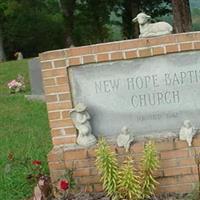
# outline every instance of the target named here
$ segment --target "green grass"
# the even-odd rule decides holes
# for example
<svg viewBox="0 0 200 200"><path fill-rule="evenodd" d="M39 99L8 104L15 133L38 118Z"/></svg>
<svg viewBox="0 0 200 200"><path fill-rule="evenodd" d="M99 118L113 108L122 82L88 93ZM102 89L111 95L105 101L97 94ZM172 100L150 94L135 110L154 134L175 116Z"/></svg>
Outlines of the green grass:
<svg viewBox="0 0 200 200"><path fill-rule="evenodd" d="M28 78L28 71L27 60L14 62L7 62L0 65L0 137L0 199L7 200L22 200L32 195L33 185L28 182L26 178L30 171L33 160L41 160L45 170L48 174L48 170L46 157L51 148L51 141L49 131L48 121L46 107L45 103L38 101L28 101L23 94L9 94L7 87L7 83L12 79L15 79L18 73L22 74L25 76L27 87L26 93L30 93L30 88ZM14 160L10 161L8 157L9 152L14 155Z"/></svg>
<svg viewBox="0 0 200 200"><path fill-rule="evenodd" d="M27 65L28 60L23 60L19 61L14 61L2 63L0 63L0 94L9 94L9 90L7 89L7 85L11 80L16 79L17 75L19 74L24 75L27 88L26 89L26 93L29 93L30 91L29 77L28 70L28 63Z"/></svg>

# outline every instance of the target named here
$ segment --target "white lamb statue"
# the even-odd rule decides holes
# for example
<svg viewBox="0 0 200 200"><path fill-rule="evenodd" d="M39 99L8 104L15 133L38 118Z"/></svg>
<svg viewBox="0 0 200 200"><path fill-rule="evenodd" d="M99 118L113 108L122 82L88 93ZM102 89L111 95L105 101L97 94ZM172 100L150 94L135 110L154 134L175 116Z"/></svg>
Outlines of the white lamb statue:
<svg viewBox="0 0 200 200"><path fill-rule="evenodd" d="M145 14L146 13L140 13L131 21L134 22L138 22L139 24L140 29L140 33L139 37L141 38L152 37L163 35L171 34L173 30L173 27L169 24L167 22L163 22L151 23L149 21L151 17L150 16Z"/></svg>

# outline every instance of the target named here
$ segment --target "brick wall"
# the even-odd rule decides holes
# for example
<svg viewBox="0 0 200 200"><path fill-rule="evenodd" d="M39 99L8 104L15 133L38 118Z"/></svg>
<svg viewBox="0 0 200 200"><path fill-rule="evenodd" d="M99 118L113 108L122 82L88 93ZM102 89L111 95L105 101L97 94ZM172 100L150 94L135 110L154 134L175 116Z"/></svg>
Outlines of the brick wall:
<svg viewBox="0 0 200 200"><path fill-rule="evenodd" d="M69 116L69 112L73 106L69 82L68 71L67 69L72 66L79 66L84 64L141 58L179 52L200 50L200 32L177 34L152 38L129 40L120 41L109 43L105 43L87 46L51 51L40 54L40 58L42 65L43 82L47 105L50 126L51 130L52 142L54 146L53 150L48 154L49 165L52 178L55 180L62 174L65 168L74 168L74 175L79 186L85 190L90 191L94 190L97 191L101 190L101 186L99 183L99 178L94 163L95 156L94 149L82 149L76 146L76 131ZM193 184L197 179L197 171L193 159L192 150L196 148L200 147L200 137L197 136L194 141L193 148L188 148L185 142L181 142L176 140L168 140L156 143L159 151L159 155L161 160L161 168L156 174L160 183L159 192L186 192L191 190ZM140 157L144 143L136 143L131 148L131 150L137 158ZM123 160L125 153L123 150L113 146L113 150L118 154L119 158Z"/></svg>

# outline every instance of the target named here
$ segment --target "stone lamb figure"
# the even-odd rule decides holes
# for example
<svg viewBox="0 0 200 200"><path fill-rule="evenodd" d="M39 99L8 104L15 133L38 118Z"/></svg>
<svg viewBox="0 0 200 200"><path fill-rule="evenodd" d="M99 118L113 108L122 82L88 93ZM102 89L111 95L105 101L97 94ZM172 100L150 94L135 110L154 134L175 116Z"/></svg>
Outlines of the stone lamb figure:
<svg viewBox="0 0 200 200"><path fill-rule="evenodd" d="M192 142L193 138L196 133L196 130L195 132L194 128L191 123L190 120L185 120L182 127L181 128L179 134L179 139L182 140L186 140L188 144L188 146L192 146Z"/></svg>
<svg viewBox="0 0 200 200"><path fill-rule="evenodd" d="M88 112L87 111L87 107L82 103L78 103L75 107L70 113L70 116L73 121L73 122L75 126L78 131L77 144L78 144L85 147L89 147L95 145L97 141L95 137L92 133L92 129L89 120L90 120L90 116Z"/></svg>
<svg viewBox="0 0 200 200"><path fill-rule="evenodd" d="M137 22L139 23L140 33L139 37L141 38L152 37L164 35L171 34L173 30L173 27L169 24L167 22L163 22L151 23L149 21L151 17L150 16L145 14L146 13L140 13L131 21L133 22Z"/></svg>

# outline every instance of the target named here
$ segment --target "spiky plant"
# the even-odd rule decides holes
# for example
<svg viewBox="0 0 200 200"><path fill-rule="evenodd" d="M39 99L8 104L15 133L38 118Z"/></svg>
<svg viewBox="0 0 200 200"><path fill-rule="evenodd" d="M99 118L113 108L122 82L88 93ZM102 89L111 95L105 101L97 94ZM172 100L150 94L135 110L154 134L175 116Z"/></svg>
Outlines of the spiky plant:
<svg viewBox="0 0 200 200"><path fill-rule="evenodd" d="M136 174L136 171L133 165L133 158L132 160L131 156L128 156L126 160L122 166L119 171L118 182L118 190L120 198L128 200L137 200L141 199L141 188L139 178Z"/></svg>
<svg viewBox="0 0 200 200"><path fill-rule="evenodd" d="M115 155L111 150L108 145L105 139L103 138L101 138L98 143L98 146L96 152L96 165L101 174L101 180L103 184L103 187L107 194L107 195L113 199L117 199L117 188L118 170L118 165L117 160Z"/></svg>
<svg viewBox="0 0 200 200"><path fill-rule="evenodd" d="M154 171L159 168L159 162L156 149L154 143L151 141L149 141L145 146L143 154L142 163L141 177L142 195L142 199L149 198L152 194L153 196L156 186L156 184L158 184L153 175Z"/></svg>

